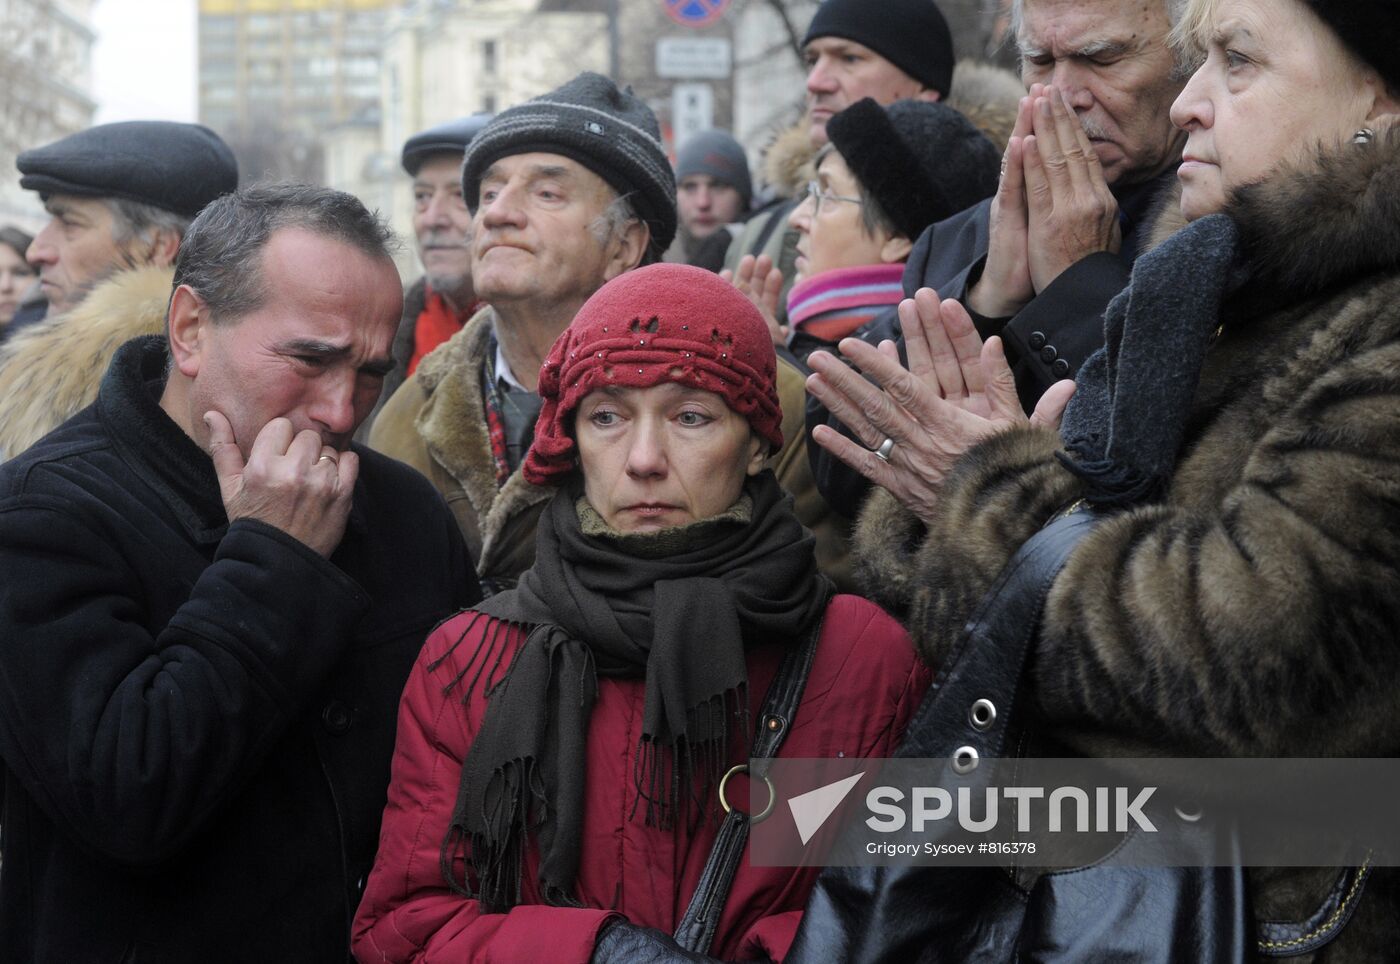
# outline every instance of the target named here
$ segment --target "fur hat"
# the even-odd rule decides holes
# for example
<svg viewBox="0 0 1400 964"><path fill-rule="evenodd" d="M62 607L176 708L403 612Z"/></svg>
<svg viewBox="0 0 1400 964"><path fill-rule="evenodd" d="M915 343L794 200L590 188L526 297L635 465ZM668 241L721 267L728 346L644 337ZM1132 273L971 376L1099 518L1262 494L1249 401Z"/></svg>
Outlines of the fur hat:
<svg viewBox="0 0 1400 964"><path fill-rule="evenodd" d="M904 236L916 240L927 226L965 209L996 193L1001 158L995 145L958 111L939 103L904 100L883 108L867 97L832 117L827 126L828 137L868 196L872 197Z"/></svg>
<svg viewBox="0 0 1400 964"><path fill-rule="evenodd" d="M825 0L817 8L803 42L803 46L818 38L832 36L852 40L869 48L927 87L947 96L952 82L954 54L950 29L942 13L932 0Z"/></svg>
<svg viewBox="0 0 1400 964"><path fill-rule="evenodd" d="M488 166L503 157L533 152L553 153L571 158L603 178L620 195L629 195L640 217L650 226L652 249L663 252L671 243L677 230L676 180L662 143L659 125L653 111L629 89L621 91L612 80L596 73L583 72L560 88L501 112L473 138L465 153L463 171L463 198L474 215L479 205L480 181Z"/></svg>
<svg viewBox="0 0 1400 964"><path fill-rule="evenodd" d="M776 355L767 325L754 305L733 286L709 271L685 265L665 263L628 271L603 286L588 300L553 347L539 374L538 390L543 402L533 442L523 465L523 476L534 485L556 485L576 467L576 445L571 433L573 412L590 392L609 385L644 388L672 381L719 394L775 451L783 445L782 414L777 391Z"/></svg>
<svg viewBox="0 0 1400 964"><path fill-rule="evenodd" d="M1345 46L1361 60L1378 72L1391 92L1400 94L1400 5L1394 0L1307 0L1308 5L1339 37Z"/></svg>

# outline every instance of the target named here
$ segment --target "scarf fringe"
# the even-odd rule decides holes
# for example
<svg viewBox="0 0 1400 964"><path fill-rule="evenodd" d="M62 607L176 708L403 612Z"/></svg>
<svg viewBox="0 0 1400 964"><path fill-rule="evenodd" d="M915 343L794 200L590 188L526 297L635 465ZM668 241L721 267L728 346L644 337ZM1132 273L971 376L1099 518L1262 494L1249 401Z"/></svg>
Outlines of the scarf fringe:
<svg viewBox="0 0 1400 964"><path fill-rule="evenodd" d="M495 680L483 693L488 697L509 678L509 669L503 674L499 674L500 667L513 634L526 631L524 627L502 621L497 621L456 675L443 688L444 696L471 674L471 679L462 689L460 700L465 705L482 679ZM458 637L439 657L428 664L427 670L434 671L463 643L479 619L491 618L480 612L474 612Z"/></svg>
<svg viewBox="0 0 1400 964"><path fill-rule="evenodd" d="M520 903L524 847L528 831L542 821L538 817L532 822L531 815L546 813L546 796L537 760L520 757L495 769L488 783L483 803L482 832L470 832L460 815L455 815L440 852L441 872L450 889L465 897L478 899L486 913L502 913ZM463 859L468 868L460 879L452 872L456 859ZM466 855L465 842L470 837L471 856ZM474 873L478 885L473 889L471 877Z"/></svg>
<svg viewBox="0 0 1400 964"><path fill-rule="evenodd" d="M636 795L628 819L634 819L639 807L645 802L645 824L671 831L682 817L687 818L692 831L707 817L719 818L713 804L719 783L730 765L734 733L746 734L750 729L747 683L742 684L699 704L688 712L686 734L705 734L697 738L681 735L672 742L664 735L643 735L634 758L633 776Z"/></svg>

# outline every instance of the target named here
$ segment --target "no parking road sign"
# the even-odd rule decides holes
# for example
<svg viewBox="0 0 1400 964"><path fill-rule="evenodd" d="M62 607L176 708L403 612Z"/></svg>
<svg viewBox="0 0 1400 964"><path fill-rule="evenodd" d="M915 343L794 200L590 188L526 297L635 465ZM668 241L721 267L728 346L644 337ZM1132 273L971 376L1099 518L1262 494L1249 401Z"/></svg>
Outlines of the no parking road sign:
<svg viewBox="0 0 1400 964"><path fill-rule="evenodd" d="M700 27L709 25L720 19L731 4L731 0L663 0L667 14L677 23L691 27Z"/></svg>

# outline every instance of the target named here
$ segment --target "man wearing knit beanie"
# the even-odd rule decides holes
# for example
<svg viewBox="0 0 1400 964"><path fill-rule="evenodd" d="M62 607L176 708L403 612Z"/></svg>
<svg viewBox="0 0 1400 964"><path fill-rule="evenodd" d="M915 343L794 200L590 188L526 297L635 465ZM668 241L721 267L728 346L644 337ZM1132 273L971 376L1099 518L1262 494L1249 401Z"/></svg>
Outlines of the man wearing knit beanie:
<svg viewBox="0 0 1400 964"><path fill-rule="evenodd" d="M883 107L904 99L938 101L947 98L952 85L954 58L950 28L934 0L825 0L816 10L802 44L808 71L806 82L806 114L801 128L780 136L769 151L770 184L774 174L801 171L827 139L826 124L832 116L867 96ZM788 199L751 217L726 254L725 268L737 271L744 255L767 256L785 278L778 316L785 322L783 307L793 278L797 235L786 226L807 177L800 175L781 186Z"/></svg>
<svg viewBox="0 0 1400 964"><path fill-rule="evenodd" d="M669 262L682 262L718 271L733 235L729 229L735 228L749 208L752 197L752 187L747 158L741 145L726 131L715 129L694 134L679 148L675 171L680 225L676 240L663 258ZM699 263L702 251L711 252L717 249L717 263Z"/></svg>
<svg viewBox="0 0 1400 964"><path fill-rule="evenodd" d="M487 594L509 587L534 561L536 521L551 490L530 484L520 473L542 404L536 390L540 365L584 302L609 279L658 259L676 234L675 177L661 143L658 121L644 102L599 74L583 73L558 89L501 112L473 138L465 153L462 171L463 198L472 214L472 276L477 296L488 304L458 333L426 357L382 409L370 433L370 446L417 468L435 484L453 510ZM810 529L821 530L826 511L812 484L801 426L803 379L794 368L785 378L784 406L793 422L789 445L773 456L780 480L799 497L799 515Z"/></svg>

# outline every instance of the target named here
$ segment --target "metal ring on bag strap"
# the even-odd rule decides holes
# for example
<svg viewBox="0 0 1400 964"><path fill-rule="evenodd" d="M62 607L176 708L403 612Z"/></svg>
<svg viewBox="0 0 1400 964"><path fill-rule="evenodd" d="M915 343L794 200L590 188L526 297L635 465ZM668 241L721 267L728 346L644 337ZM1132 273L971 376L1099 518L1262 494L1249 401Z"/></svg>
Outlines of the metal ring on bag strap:
<svg viewBox="0 0 1400 964"><path fill-rule="evenodd" d="M766 784L769 795L769 800L767 806L759 813L749 815L749 823L754 824L761 822L771 815L776 803L776 791L771 779L765 774L761 774L756 776ZM741 772L748 772L751 768L746 764L741 764L733 767L723 776L719 784L718 791L719 800L726 814L733 809L726 796L726 788L730 778Z"/></svg>

